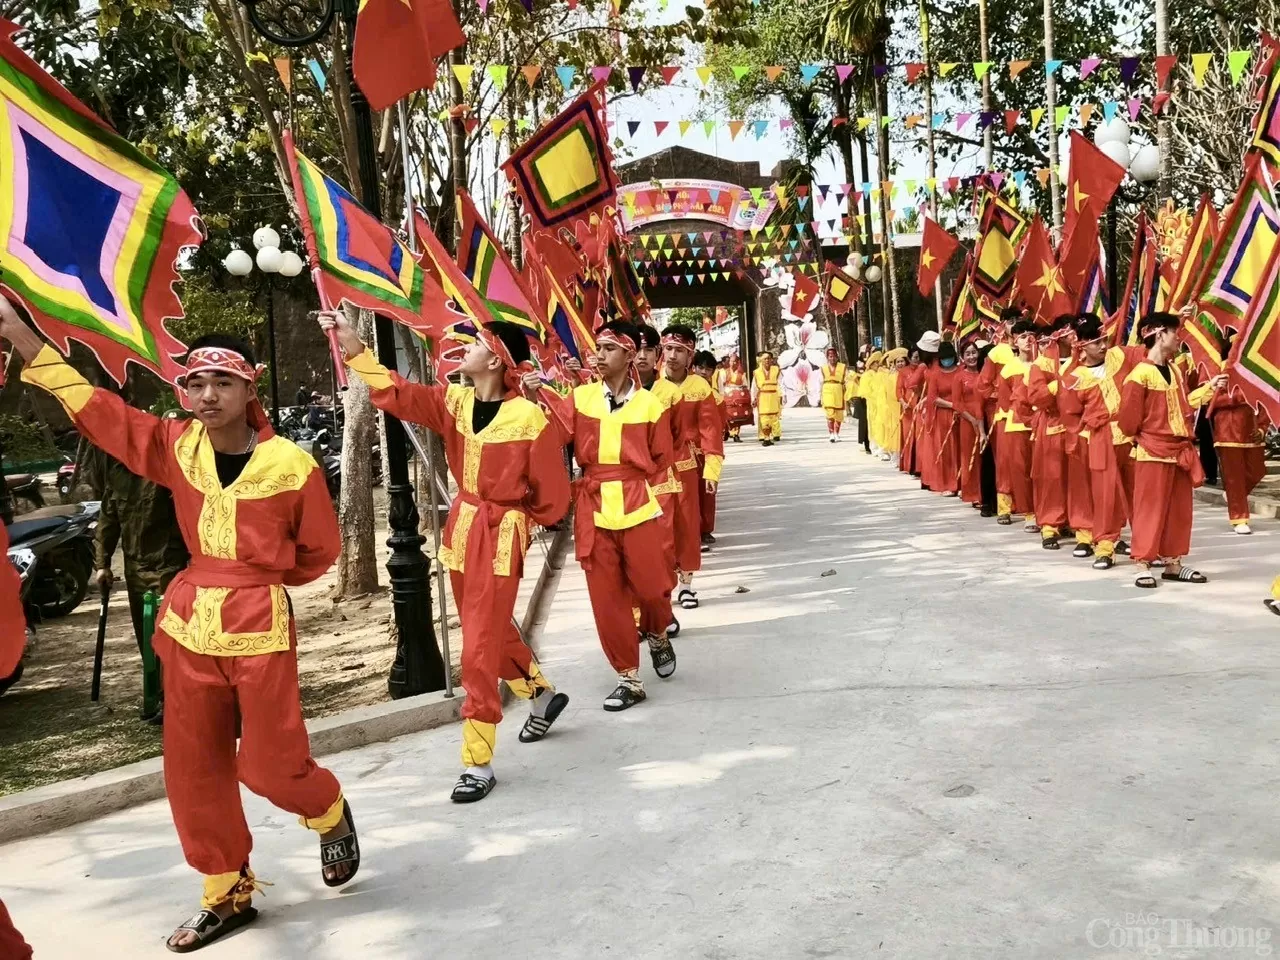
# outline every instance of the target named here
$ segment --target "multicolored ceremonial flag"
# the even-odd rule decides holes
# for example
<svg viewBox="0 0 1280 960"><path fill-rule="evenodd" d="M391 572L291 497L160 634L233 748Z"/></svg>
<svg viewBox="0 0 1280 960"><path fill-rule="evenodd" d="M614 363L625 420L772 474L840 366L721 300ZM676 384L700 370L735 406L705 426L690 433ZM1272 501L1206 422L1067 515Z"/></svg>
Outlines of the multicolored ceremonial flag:
<svg viewBox="0 0 1280 960"><path fill-rule="evenodd" d="M1040 216L1036 214L1032 221L1018 267L1018 285L1021 297L1030 309L1034 320L1041 326L1049 326L1060 316L1074 312L1077 298L1067 287L1047 230Z"/></svg>
<svg viewBox="0 0 1280 960"><path fill-rule="evenodd" d="M481 217L467 191L458 190L456 204L459 242L457 254L457 261L467 279L488 305L495 317L518 325L529 337L546 342L546 328L520 275L501 244Z"/></svg>
<svg viewBox="0 0 1280 960"><path fill-rule="evenodd" d="M1202 197L1181 252L1181 256L1174 271L1167 306L1168 312L1177 312L1188 302L1192 291L1199 289L1210 260L1220 229L1219 215L1207 193Z"/></svg>
<svg viewBox="0 0 1280 960"><path fill-rule="evenodd" d="M202 242L196 211L174 177L117 134L17 47L12 38L20 27L0 19L0 283L23 302L39 329L65 354L73 339L86 345L109 375L122 384L128 361L138 363L170 382L182 371L174 357L185 353L186 347L166 330L165 320L184 316L174 285L179 279L175 264L181 252Z"/></svg>
<svg viewBox="0 0 1280 960"><path fill-rule="evenodd" d="M1255 296L1267 296L1269 292L1263 284L1265 271L1280 234L1280 214L1273 199L1271 179L1260 155L1252 154L1247 160L1242 184L1225 217L1206 270L1201 291L1188 294L1188 302L1198 301L1197 332L1188 331L1184 336L1194 352L1199 352L1194 340L1203 340L1203 358L1222 357L1228 328L1240 329Z"/></svg>
<svg viewBox="0 0 1280 960"><path fill-rule="evenodd" d="M1105 210L1126 174L1126 169L1118 164L1077 131L1072 130L1070 137L1070 154L1068 188L1064 203L1064 235L1070 235L1078 220L1089 219L1096 220Z"/></svg>
<svg viewBox="0 0 1280 960"><path fill-rule="evenodd" d="M1006 305L1012 294L1018 266L1018 250L1028 228L1028 220L1014 206L998 195L990 195L983 205L979 236L975 249L971 280L975 296L987 299L993 306Z"/></svg>
<svg viewBox="0 0 1280 960"><path fill-rule="evenodd" d="M313 278L324 305L332 307L344 301L355 307L381 313L433 341L461 317L450 308L444 291L422 268L413 255L388 227L369 213L350 194L294 148L291 134L285 131L284 142L302 227L310 258Z"/></svg>
<svg viewBox="0 0 1280 960"><path fill-rule="evenodd" d="M605 207L614 203L619 182L614 172L603 115L603 84L597 83L539 130L501 166L522 198L524 212L531 216L533 229L551 229L578 219L589 219L592 214L605 216Z"/></svg>
<svg viewBox="0 0 1280 960"><path fill-rule="evenodd" d="M945 326L951 329L955 342L961 343L967 338L979 333L982 328L982 317L978 311L973 299L970 279L972 262L972 254L966 254L965 263L958 281L954 284L944 317Z"/></svg>
<svg viewBox="0 0 1280 960"><path fill-rule="evenodd" d="M419 90L433 88L437 73L437 59L467 41L449 0L360 0L355 29L352 68L357 83L373 110L385 110L401 99Z"/></svg>
<svg viewBox="0 0 1280 960"><path fill-rule="evenodd" d="M918 289L922 296L927 297L931 294L946 265L960 246L960 241L931 218L926 216L924 222L917 282Z"/></svg>
<svg viewBox="0 0 1280 960"><path fill-rule="evenodd" d="M1253 299L1240 332L1232 344L1227 363L1228 387L1235 394L1240 396L1256 409L1265 411L1274 423L1280 423L1280 243L1273 247L1258 288L1266 292ZM1207 372L1215 374L1219 370L1209 367Z"/></svg>
<svg viewBox="0 0 1280 960"><path fill-rule="evenodd" d="M639 276L632 261L624 249L622 240L615 231L608 244L609 288L609 305L611 316L634 322L648 317L651 311L649 301L643 290Z"/></svg>
<svg viewBox="0 0 1280 960"><path fill-rule="evenodd" d="M828 308L834 315L842 315L853 308L862 291L862 284L831 261L826 261L826 272L825 297Z"/></svg>
<svg viewBox="0 0 1280 960"><path fill-rule="evenodd" d="M542 307L547 324L554 330L568 353L580 362L584 362L586 356L596 350L596 344L592 326L581 311L579 300L570 291L568 287L541 258L527 233L525 239L525 275L530 278L532 287Z"/></svg>
<svg viewBox="0 0 1280 960"><path fill-rule="evenodd" d="M1264 33L1262 40L1263 55L1256 74L1260 81L1259 106L1253 121L1253 133L1247 151L1263 158L1273 176L1280 170L1280 49L1275 40Z"/></svg>

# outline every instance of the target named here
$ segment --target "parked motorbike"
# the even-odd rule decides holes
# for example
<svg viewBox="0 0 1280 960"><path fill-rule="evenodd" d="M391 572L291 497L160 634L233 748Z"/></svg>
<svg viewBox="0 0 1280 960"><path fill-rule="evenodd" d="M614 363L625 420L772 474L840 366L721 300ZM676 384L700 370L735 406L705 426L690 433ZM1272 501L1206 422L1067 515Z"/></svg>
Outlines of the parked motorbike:
<svg viewBox="0 0 1280 960"><path fill-rule="evenodd" d="M23 516L8 526L10 545L7 556L20 575L22 599L29 623L68 615L85 599L92 576L94 560L93 539L101 505L96 500L84 503L44 507Z"/></svg>
<svg viewBox="0 0 1280 960"><path fill-rule="evenodd" d="M41 491L42 481L35 474L13 474L5 476L5 481L11 497L25 500L36 508L45 507L45 502Z"/></svg>
<svg viewBox="0 0 1280 960"><path fill-rule="evenodd" d="M56 482L58 493L64 502L70 498L76 474L77 466L75 462L68 462L59 467Z"/></svg>

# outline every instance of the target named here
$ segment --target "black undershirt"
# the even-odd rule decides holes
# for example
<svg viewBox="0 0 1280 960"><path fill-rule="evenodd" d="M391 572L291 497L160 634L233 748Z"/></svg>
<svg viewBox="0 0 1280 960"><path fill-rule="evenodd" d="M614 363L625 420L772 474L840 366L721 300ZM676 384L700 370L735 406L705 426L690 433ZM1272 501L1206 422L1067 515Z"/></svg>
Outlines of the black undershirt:
<svg viewBox="0 0 1280 960"><path fill-rule="evenodd" d="M1162 375L1166 382L1167 383L1171 383L1171 374L1170 367L1167 365L1156 365L1156 367Z"/></svg>
<svg viewBox="0 0 1280 960"><path fill-rule="evenodd" d="M496 417L503 402L502 399L486 401L474 397L472 416L472 433L478 433L487 427Z"/></svg>
<svg viewBox="0 0 1280 960"><path fill-rule="evenodd" d="M225 489L233 484L239 477L252 455L252 451L238 454L223 453L215 450L214 453L216 469L221 486Z"/></svg>

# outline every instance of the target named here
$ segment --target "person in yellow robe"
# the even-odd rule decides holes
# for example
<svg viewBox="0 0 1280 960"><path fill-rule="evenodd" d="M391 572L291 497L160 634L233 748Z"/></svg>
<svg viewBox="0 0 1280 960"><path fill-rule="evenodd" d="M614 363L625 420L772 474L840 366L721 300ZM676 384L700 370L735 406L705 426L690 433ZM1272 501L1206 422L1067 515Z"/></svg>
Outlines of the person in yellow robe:
<svg viewBox="0 0 1280 960"><path fill-rule="evenodd" d="M841 427L845 418L846 390L848 371L846 364L839 362L838 354L835 348L829 348L826 352L826 362L821 369L823 380L821 395L821 402L827 421L830 443L839 442Z"/></svg>
<svg viewBox="0 0 1280 960"><path fill-rule="evenodd" d="M882 427L884 442L882 446L885 452L881 459L888 460L896 459L901 450L901 422L897 397L898 368L906 359L907 351L900 347L889 351L885 355L885 369L882 374L882 408L884 412L884 422Z"/></svg>
<svg viewBox="0 0 1280 960"><path fill-rule="evenodd" d="M883 418L883 398L880 387L883 355L880 351L874 351L867 357L866 368L859 382L859 395L866 403L868 429L872 454L878 456L881 450Z"/></svg>
<svg viewBox="0 0 1280 960"><path fill-rule="evenodd" d="M767 447L782 439L781 414L782 405L779 384L780 369L770 351L761 351L758 356L758 365L753 375L752 393L758 416L758 437L762 446Z"/></svg>

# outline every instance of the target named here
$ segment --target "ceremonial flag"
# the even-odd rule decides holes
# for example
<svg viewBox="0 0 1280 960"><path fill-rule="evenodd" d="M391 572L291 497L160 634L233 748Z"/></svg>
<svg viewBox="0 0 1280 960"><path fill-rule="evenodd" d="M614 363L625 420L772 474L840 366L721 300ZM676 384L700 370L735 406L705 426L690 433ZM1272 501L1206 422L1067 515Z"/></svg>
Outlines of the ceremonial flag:
<svg viewBox="0 0 1280 960"><path fill-rule="evenodd" d="M385 110L404 97L419 90L433 88L436 79L438 58L467 42L449 0L360 0L356 23L352 64L355 79L373 110Z"/></svg>
<svg viewBox="0 0 1280 960"><path fill-rule="evenodd" d="M466 190L458 190L456 202L459 243L457 261L467 279L485 301L496 318L511 322L525 331L527 335L542 342L546 342L546 328L538 314L531 295L503 247L478 213L472 200Z"/></svg>
<svg viewBox="0 0 1280 960"><path fill-rule="evenodd" d="M1086 293L1092 286L1099 286L1103 273L1101 266L1101 254L1098 219L1093 217L1077 218L1072 229L1066 236L1059 250L1058 261L1062 282L1069 294L1075 298L1077 305L1081 304L1091 295Z"/></svg>
<svg viewBox="0 0 1280 960"><path fill-rule="evenodd" d="M1258 74L1261 78L1261 93L1259 105L1253 121L1253 135L1248 147L1248 152L1261 156L1274 177L1280 166L1280 51L1274 40L1263 34L1264 59L1258 69Z"/></svg>
<svg viewBox="0 0 1280 960"><path fill-rule="evenodd" d="M1136 291L1147 231L1147 220L1145 210L1139 210L1135 223L1135 237L1124 292L1111 319L1108 342L1111 347L1128 343L1137 330L1138 310L1138 299Z"/></svg>
<svg viewBox="0 0 1280 960"><path fill-rule="evenodd" d="M1064 232L1067 236L1072 232L1078 219L1096 219L1105 211L1127 171L1074 129L1070 135L1070 158L1068 188L1064 210Z"/></svg>
<svg viewBox="0 0 1280 960"><path fill-rule="evenodd" d="M853 308L862 291L862 284L831 261L826 261L826 284L825 297L829 310L835 315L842 315Z"/></svg>
<svg viewBox="0 0 1280 960"><path fill-rule="evenodd" d="M633 263L623 247L622 241L613 230L608 242L609 292L608 305L611 316L632 322L641 321L650 314L650 306Z"/></svg>
<svg viewBox="0 0 1280 960"><path fill-rule="evenodd" d="M958 281L953 287L951 296L944 315L946 325L952 329L954 342L961 343L967 338L980 332L982 317L976 308L972 294L971 281L972 254L968 253Z"/></svg>
<svg viewBox="0 0 1280 960"><path fill-rule="evenodd" d="M1076 297L1067 289L1046 228L1040 216L1036 214L1031 224L1018 268L1017 276L1020 294L1031 310L1034 319L1040 326L1050 326L1060 316L1074 312Z"/></svg>
<svg viewBox="0 0 1280 960"><path fill-rule="evenodd" d="M803 318L812 311L816 303L820 290L818 283L803 273L791 272L795 285L791 300L790 312L797 317Z"/></svg>
<svg viewBox="0 0 1280 960"><path fill-rule="evenodd" d="M290 133L285 131L284 140L302 227L311 262L313 278L324 306L331 307L345 301L355 307L381 313L414 330L428 340L437 338L447 326L461 318L449 306L444 291L420 266L411 252L388 227L372 216L351 195L295 149Z"/></svg>
<svg viewBox="0 0 1280 960"><path fill-rule="evenodd" d="M501 166L522 198L524 211L531 217L533 229L548 229L578 219L588 219L593 214L604 216L606 206L615 202L618 181L614 172L603 117L603 84L596 84L540 129Z"/></svg>
<svg viewBox="0 0 1280 960"><path fill-rule="evenodd" d="M1274 423L1280 423L1280 243L1273 247L1259 285L1260 295L1253 299L1241 330L1231 347L1227 367L1229 389L1257 409L1265 411ZM1214 373L1219 371L1211 367L1207 372Z"/></svg>
<svg viewBox="0 0 1280 960"><path fill-rule="evenodd" d="M528 279L548 325L554 330L567 351L580 362L584 362L586 355L595 351L596 345L592 326L585 318L581 310L582 300L573 295L570 288L544 260L530 233L524 235L524 275Z"/></svg>
<svg viewBox="0 0 1280 960"><path fill-rule="evenodd" d="M1227 327L1240 330L1253 298L1267 296L1269 292L1263 285L1265 270L1280 233L1280 215L1272 198L1272 183L1260 155L1254 154L1247 159L1243 182L1227 213L1202 280L1202 291L1188 294L1188 302L1199 300L1195 328L1184 331L1184 340L1207 366L1210 358L1220 362L1225 347Z"/></svg>
<svg viewBox="0 0 1280 960"><path fill-rule="evenodd" d="M959 240L943 228L931 218L926 216L924 223L920 259L918 269L917 285L922 296L928 297L933 290L937 281L950 259L961 245Z"/></svg>
<svg viewBox="0 0 1280 960"><path fill-rule="evenodd" d="M86 345L109 375L122 384L130 360L171 382L182 370L174 359L187 348L165 329L165 320L184 316L173 286L179 279L175 263L182 250L200 245L196 211L174 177L117 134L17 47L12 38L20 27L0 19L0 283L22 301L39 329L65 354L73 339Z"/></svg>
<svg viewBox="0 0 1280 960"><path fill-rule="evenodd" d="M1176 312L1189 301L1190 294L1201 287L1220 229L1219 216L1209 195L1205 194L1201 198L1199 207L1182 251L1182 255L1173 276L1168 304L1168 311Z"/></svg>
<svg viewBox="0 0 1280 960"><path fill-rule="evenodd" d="M979 235L974 254L974 264L972 272L972 285L975 295L980 298L984 297L995 307L1007 304L1012 293L1017 271L1019 245L1027 231L1028 221L1015 207L996 194L988 194L983 206Z"/></svg>

